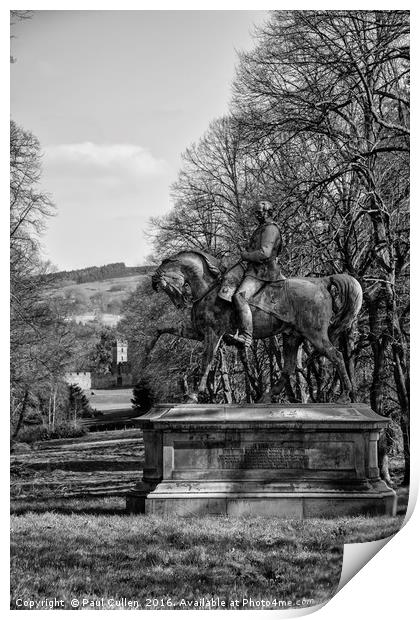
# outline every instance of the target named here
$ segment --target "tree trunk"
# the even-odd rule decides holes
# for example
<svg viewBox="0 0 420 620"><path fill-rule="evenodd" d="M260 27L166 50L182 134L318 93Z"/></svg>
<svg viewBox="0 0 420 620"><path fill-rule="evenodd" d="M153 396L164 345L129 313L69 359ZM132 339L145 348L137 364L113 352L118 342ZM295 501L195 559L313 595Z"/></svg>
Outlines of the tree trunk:
<svg viewBox="0 0 420 620"><path fill-rule="evenodd" d="M49 395L48 412L48 428L51 429L52 421L52 403L51 390Z"/></svg>
<svg viewBox="0 0 420 620"><path fill-rule="evenodd" d="M380 300L378 295L368 303L371 347L373 355L373 367L372 380L370 390L370 403L373 410L380 415L385 416L384 404L386 384L385 381L385 367L386 351L388 346L389 340L388 334L384 334L384 322L380 315L381 310L384 311L383 305ZM391 446L389 432L385 431L380 436L378 444L378 453L379 465L382 477L387 483L391 482L389 471L389 463L388 454Z"/></svg>
<svg viewBox="0 0 420 620"><path fill-rule="evenodd" d="M405 359L405 355L403 347L398 343L394 343L392 348L393 352L394 366L394 376L397 393L401 409L400 420L401 431L402 431L405 468L403 483L405 485L409 485L410 469L410 439L409 402L409 391L408 389L409 381Z"/></svg>
<svg viewBox="0 0 420 620"><path fill-rule="evenodd" d="M56 429L55 428L56 416L56 402L57 388L58 387L54 386L53 391L53 399L52 418L52 430Z"/></svg>
<svg viewBox="0 0 420 620"><path fill-rule="evenodd" d="M20 406L20 411L17 423L13 432L12 437L13 442L17 437L24 420L24 418L27 406L29 394L29 390L27 389L26 388L22 402Z"/></svg>
<svg viewBox="0 0 420 620"><path fill-rule="evenodd" d="M207 381L207 388L209 395L210 403L215 403L216 401L216 368L212 368L209 372L208 374Z"/></svg>

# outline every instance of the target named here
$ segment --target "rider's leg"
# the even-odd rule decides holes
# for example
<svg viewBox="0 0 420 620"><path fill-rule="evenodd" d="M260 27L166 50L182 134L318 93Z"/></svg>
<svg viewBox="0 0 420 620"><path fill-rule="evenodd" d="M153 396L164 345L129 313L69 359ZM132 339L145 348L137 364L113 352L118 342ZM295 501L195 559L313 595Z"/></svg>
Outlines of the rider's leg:
<svg viewBox="0 0 420 620"><path fill-rule="evenodd" d="M236 292L233 296L233 301L239 317L240 331L237 341L247 347L251 345L253 332L253 324L252 313L248 303L248 301L262 286L261 282L251 277L246 277Z"/></svg>
<svg viewBox="0 0 420 620"><path fill-rule="evenodd" d="M245 270L243 264L239 262L231 268L224 274L222 282L217 296L226 301L230 302L232 301L232 297L243 279Z"/></svg>
<svg viewBox="0 0 420 620"><path fill-rule="evenodd" d="M237 340L243 343L245 347L251 346L253 330L252 321L252 313L245 297L244 293L236 293L233 297L234 304L237 311L240 327L240 331Z"/></svg>

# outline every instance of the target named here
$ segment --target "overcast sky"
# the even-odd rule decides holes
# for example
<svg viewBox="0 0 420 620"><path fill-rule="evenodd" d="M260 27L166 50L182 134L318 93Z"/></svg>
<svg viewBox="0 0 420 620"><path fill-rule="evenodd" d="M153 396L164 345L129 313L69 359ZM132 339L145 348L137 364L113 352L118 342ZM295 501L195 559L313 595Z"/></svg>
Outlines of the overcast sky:
<svg viewBox="0 0 420 620"><path fill-rule="evenodd" d="M151 250L150 242L145 235L149 216L166 213L171 207L169 189L181 165L180 155L191 142L200 138L211 120L227 112L236 61L236 51L253 48L253 25L262 23L268 16L265 11L36 11L31 20L18 23L13 29L12 54L18 61L11 66L11 115L14 120L37 136L43 148L43 183L57 205L57 216L50 221L43 242L46 256L62 270L122 261L129 265L142 264Z"/></svg>

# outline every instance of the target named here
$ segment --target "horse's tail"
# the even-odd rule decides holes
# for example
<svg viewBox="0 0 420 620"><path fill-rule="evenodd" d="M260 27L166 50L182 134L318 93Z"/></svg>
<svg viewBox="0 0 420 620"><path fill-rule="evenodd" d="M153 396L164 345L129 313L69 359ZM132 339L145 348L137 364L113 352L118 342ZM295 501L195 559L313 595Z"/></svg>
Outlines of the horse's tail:
<svg viewBox="0 0 420 620"><path fill-rule="evenodd" d="M339 310L335 315L332 320L329 327L329 337L334 342L339 334L345 330L351 327L361 308L363 296L361 287L358 281L353 277L347 274L335 274L326 277L329 293L333 284L338 290L342 304Z"/></svg>

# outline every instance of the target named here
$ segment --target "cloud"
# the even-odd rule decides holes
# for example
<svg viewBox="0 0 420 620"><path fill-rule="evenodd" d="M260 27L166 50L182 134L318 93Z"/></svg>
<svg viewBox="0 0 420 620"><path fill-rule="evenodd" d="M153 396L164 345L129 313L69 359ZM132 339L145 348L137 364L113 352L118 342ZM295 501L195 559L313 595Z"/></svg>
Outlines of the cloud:
<svg viewBox="0 0 420 620"><path fill-rule="evenodd" d="M115 177L130 177L134 178L145 177L153 177L163 174L167 168L166 162L162 159L156 158L146 149L138 145L130 144L97 144L90 142L64 144L45 147L44 165L49 171L53 170L67 176Z"/></svg>

